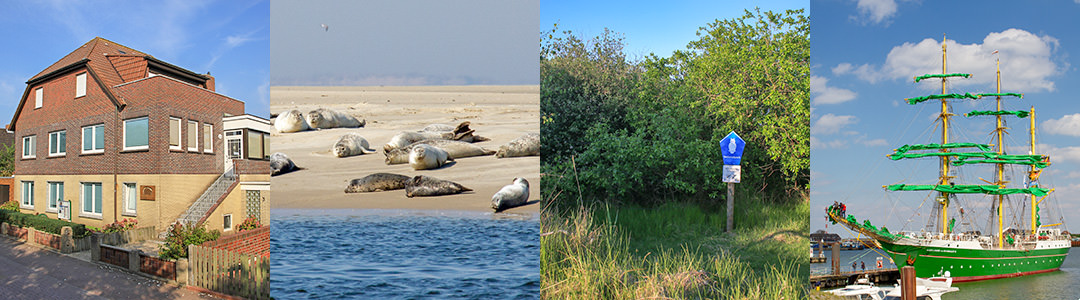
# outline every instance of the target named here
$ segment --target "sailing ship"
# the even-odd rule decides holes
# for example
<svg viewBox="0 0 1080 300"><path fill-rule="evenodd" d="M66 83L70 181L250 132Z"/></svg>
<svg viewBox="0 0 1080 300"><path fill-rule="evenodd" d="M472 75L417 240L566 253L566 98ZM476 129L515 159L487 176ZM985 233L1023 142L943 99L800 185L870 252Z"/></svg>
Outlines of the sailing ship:
<svg viewBox="0 0 1080 300"><path fill-rule="evenodd" d="M889 191L928 191L934 194L934 206L928 222L933 231L891 233L886 227L877 228L868 220L859 221L855 216L847 215L834 207L826 208L827 217L834 223L840 223L872 238L885 250L898 267L915 266L917 277L924 278L947 276L958 282L973 281L1029 275L1058 270L1066 258L1070 245L1069 238L1061 223L1045 225L1041 223L1040 204L1054 190L1039 184L1040 171L1050 165L1049 157L1035 153L1035 133L1034 106L1028 111L1002 111L1002 99L1023 98L1021 93L1002 93L1000 61L997 62L997 89L995 93L974 94L968 93L948 93L949 81L970 78L972 74L960 73L949 73L947 69L947 47L944 38L942 44L942 68L940 74L928 74L914 77L915 82L926 80L941 80L941 93L906 99L911 105L940 103L941 143L903 145L887 157L896 160L930 157L938 159L940 172L936 183L921 185L897 184L882 186ZM997 110L969 112L967 116L992 116L996 118L996 144L985 144L951 141L949 134L951 118L950 101L996 98ZM990 213L996 215L994 232L989 234L974 230L954 232L956 218L949 218L950 204L958 201L958 195L981 195L992 202ZM1029 118L1030 152L1026 155L1006 155L1003 137L1007 132L1003 121L1004 117ZM995 181L982 179L986 184L959 183L949 168L974 164L991 164L995 166ZM1012 195L1023 196L1022 203L1031 212L1021 210L1024 228L1004 228L1006 213L1005 198ZM1006 165L1027 169L1022 184L1007 181L1004 175ZM958 211L963 215L962 206Z"/></svg>

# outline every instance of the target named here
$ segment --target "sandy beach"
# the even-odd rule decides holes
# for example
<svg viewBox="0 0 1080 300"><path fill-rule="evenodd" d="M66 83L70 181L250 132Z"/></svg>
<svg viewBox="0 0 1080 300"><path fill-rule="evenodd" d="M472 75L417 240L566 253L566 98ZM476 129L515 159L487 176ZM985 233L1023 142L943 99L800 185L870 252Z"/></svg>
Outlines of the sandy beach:
<svg viewBox="0 0 1080 300"><path fill-rule="evenodd" d="M539 156L496 159L495 155L461 158L439 169L415 171L407 164L385 165L382 146L401 131L417 131L430 124L456 125L463 121L470 121L475 134L492 139L475 144L492 150L528 132L539 132L539 85L526 86L310 87L271 87L271 113L275 114L294 109L306 112L320 107L334 109L368 121L363 128L340 128L288 133L271 132L271 150L287 154L303 170L272 177L272 190L267 197L273 208L322 209L398 209L424 211L457 211L494 212L490 207L491 197L502 187L511 183L515 177L523 177L530 182L530 204L505 211L510 214L537 215L540 209ZM379 172L387 172L411 176L425 175L456 182L474 190L463 194L428 197L406 198L404 190L368 193L343 193L350 180ZM351 132L360 133L378 152L343 158L334 157L329 150L341 136Z"/></svg>

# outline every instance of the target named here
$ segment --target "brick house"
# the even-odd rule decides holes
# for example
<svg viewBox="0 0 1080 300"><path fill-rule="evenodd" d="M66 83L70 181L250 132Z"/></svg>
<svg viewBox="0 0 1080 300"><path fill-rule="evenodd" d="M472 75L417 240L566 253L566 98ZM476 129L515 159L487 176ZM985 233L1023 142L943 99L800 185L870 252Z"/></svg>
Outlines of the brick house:
<svg viewBox="0 0 1080 300"><path fill-rule="evenodd" d="M215 92L215 79L207 74L198 74L98 36L30 78L8 130L15 133L16 150L13 194L24 213L43 213L53 218L69 216L73 222L99 227L126 218L137 218L140 227L155 226L160 232L176 221L205 224L207 228L228 231L249 216L265 219L261 191L268 190L270 169L265 145L270 125L268 120L245 114L243 102Z"/></svg>

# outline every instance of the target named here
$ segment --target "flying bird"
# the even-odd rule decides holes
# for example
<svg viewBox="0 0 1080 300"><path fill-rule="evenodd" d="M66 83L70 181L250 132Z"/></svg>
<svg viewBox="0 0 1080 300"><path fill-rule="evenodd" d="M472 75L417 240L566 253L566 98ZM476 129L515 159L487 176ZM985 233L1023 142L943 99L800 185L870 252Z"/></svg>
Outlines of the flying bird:
<svg viewBox="0 0 1080 300"><path fill-rule="evenodd" d="M325 31L323 32L328 31L328 25L324 24L321 24L321 26L324 30Z"/></svg>

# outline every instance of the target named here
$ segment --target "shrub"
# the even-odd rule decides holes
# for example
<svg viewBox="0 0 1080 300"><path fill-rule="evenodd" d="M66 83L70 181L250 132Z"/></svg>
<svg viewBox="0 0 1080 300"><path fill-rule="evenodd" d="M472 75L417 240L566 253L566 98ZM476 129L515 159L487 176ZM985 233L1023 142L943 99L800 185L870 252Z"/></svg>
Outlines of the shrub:
<svg viewBox="0 0 1080 300"><path fill-rule="evenodd" d="M0 210L0 222L4 222L21 227L31 227L36 229L54 234L60 234L62 227L68 226L72 228L73 237L77 238L86 236L90 233L84 224L79 224L57 219L51 219L46 215L36 215L26 214L16 211Z"/></svg>
<svg viewBox="0 0 1080 300"><path fill-rule="evenodd" d="M222 233L216 230L209 231L202 227L196 227L193 225L183 226L176 222L170 229L167 234L164 247L159 252L159 258L165 259L176 260L175 259L188 257L187 249L189 245L198 245L210 241L218 239Z"/></svg>
<svg viewBox="0 0 1080 300"><path fill-rule="evenodd" d="M137 219L126 218L107 225L100 231L104 233L120 232L129 230L135 228L138 222Z"/></svg>
<svg viewBox="0 0 1080 300"><path fill-rule="evenodd" d="M236 226L236 230L239 232L247 231L248 230L252 230L261 227L261 226L258 220L253 217L248 217L241 223Z"/></svg>
<svg viewBox="0 0 1080 300"><path fill-rule="evenodd" d="M17 201L13 200L5 202L1 205L0 206L0 210L17 211L18 211L19 207L19 205Z"/></svg>

